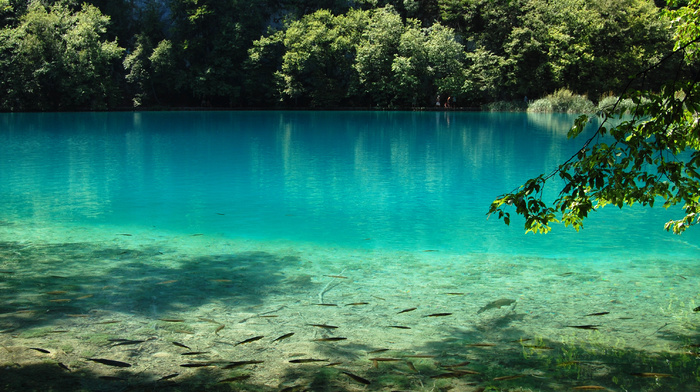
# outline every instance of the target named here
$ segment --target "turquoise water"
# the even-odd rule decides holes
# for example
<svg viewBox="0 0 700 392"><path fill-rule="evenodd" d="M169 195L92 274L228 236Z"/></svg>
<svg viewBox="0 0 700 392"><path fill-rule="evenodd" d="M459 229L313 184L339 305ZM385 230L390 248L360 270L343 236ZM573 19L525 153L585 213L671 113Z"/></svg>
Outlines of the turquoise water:
<svg viewBox="0 0 700 392"><path fill-rule="evenodd" d="M90 226L112 225L133 229L155 227L169 231L261 240L285 240L348 248L403 250L437 249L457 253L488 253L605 259L609 258L698 257L700 233L692 231L679 237L664 232L662 224L675 215L670 210L635 208L621 211L613 207L594 214L579 234L559 226L549 236L524 235L520 219L508 227L496 219L486 220L489 203L498 195L539 174L550 171L574 152L582 141L568 141L565 135L573 116L554 115L468 113L306 112L190 112L164 113L8 114L2 116L0 180L1 219Z"/></svg>
<svg viewBox="0 0 700 392"><path fill-rule="evenodd" d="M125 113L0 114L0 390L122 390L126 389L290 391L437 390L569 391L576 387L597 386L616 391L697 390L700 386L697 346L700 341L700 292L700 231L691 229L680 237L663 231L663 225L677 210L607 207L591 215L581 232L557 226L547 235L523 234L522 220L514 219L510 227L486 215L491 200L537 174L548 172L574 153L582 142L565 138L574 116L514 113L404 112L145 112ZM131 367L112 366L89 358L127 362ZM545 191L556 195L556 183ZM323 360L299 364L296 359Z"/></svg>

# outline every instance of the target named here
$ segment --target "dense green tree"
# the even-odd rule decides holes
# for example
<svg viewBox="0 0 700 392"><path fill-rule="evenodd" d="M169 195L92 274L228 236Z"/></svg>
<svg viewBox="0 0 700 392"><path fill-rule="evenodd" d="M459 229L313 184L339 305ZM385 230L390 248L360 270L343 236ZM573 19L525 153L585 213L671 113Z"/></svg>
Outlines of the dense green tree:
<svg viewBox="0 0 700 392"><path fill-rule="evenodd" d="M116 62L124 52L115 41L107 41L104 37L109 19L94 6L86 5L76 12L72 12L65 6L59 3L47 7L38 2L31 2L26 13L19 18L16 27L6 27L0 31L0 107L5 110L40 110L103 109L110 106L118 92L114 77Z"/></svg>
<svg viewBox="0 0 700 392"><path fill-rule="evenodd" d="M607 205L621 207L636 204L648 206L663 202L664 207L681 206L683 211L679 218L668 222L664 228L679 234L691 226L700 223L700 127L698 117L700 110L700 28L700 0L691 0L687 6L669 13L675 30L675 51L637 74L636 80L658 79L657 74L664 64L675 59L682 65L673 79L666 78L661 89L628 91L628 95L637 104L631 116L618 119L619 125L609 125L609 119L621 114L617 104L603 111L604 121L577 153L551 173L531 179L515 190L499 197L491 205L489 214L495 214L507 224L511 221L507 208L514 208L517 214L524 216L526 231L549 232L551 222L560 222L579 230L588 214ZM561 190L552 203L543 200L543 188L557 177L561 180ZM588 119L584 116L578 119L569 133L569 137L575 137L583 132Z"/></svg>

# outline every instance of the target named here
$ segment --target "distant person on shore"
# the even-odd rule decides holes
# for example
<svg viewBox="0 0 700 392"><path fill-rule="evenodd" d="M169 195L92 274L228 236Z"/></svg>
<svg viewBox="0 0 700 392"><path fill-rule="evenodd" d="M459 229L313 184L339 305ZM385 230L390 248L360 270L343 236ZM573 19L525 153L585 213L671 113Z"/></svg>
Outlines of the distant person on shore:
<svg viewBox="0 0 700 392"><path fill-rule="evenodd" d="M450 108L452 103L452 97L450 96L449 95L445 103L445 108Z"/></svg>
<svg viewBox="0 0 700 392"><path fill-rule="evenodd" d="M436 103L435 105L436 107L440 107L441 105L440 99L440 95L438 94L436 99Z"/></svg>

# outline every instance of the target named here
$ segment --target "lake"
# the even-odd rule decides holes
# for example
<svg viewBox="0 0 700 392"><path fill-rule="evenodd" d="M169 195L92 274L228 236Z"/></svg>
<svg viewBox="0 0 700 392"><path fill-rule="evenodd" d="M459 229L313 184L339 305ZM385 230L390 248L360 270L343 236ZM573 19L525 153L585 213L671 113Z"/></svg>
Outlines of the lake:
<svg viewBox="0 0 700 392"><path fill-rule="evenodd" d="M663 230L664 222L680 216L680 209L607 207L592 214L580 232L558 225L547 235L524 234L522 219L514 218L509 226L486 214L491 200L542 173L549 173L578 150L584 141L565 137L576 116L555 114L443 112L219 111L181 112L0 114L0 342L8 349L0 353L1 375L10 385L43 385L30 374L50 372L55 388L69 390L79 381L87 390L108 390L156 384L217 390L230 382L251 390L429 390L433 388L562 390L595 385L613 390L696 390L700 384L700 366L697 362L698 326L700 232L693 228L679 237ZM544 194L556 197L558 183L551 183ZM93 359L108 359L133 366L122 367Z"/></svg>

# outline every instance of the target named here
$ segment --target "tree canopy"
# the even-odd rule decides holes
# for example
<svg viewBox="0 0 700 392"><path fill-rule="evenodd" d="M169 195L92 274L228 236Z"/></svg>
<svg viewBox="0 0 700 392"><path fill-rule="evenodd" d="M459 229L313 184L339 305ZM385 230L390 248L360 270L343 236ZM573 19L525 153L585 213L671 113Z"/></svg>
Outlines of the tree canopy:
<svg viewBox="0 0 700 392"><path fill-rule="evenodd" d="M381 0L262 0L254 2L238 0L87 0L83 6L76 0L0 0L0 72L1 110L42 110L95 109L119 106L310 107L393 107L432 106L437 95L454 97L463 106L476 106L495 101L538 97L565 88L596 100L603 94L620 94L626 83L626 75L638 72L672 52L671 17L651 0ZM645 81L644 88L660 90L662 81L672 77L672 66L663 66L658 79Z"/></svg>
<svg viewBox="0 0 700 392"><path fill-rule="evenodd" d="M636 74L627 84L645 87L649 80L657 78L660 71L670 63L675 67L675 77L667 80L658 90L627 88L624 94L615 104L601 111L602 123L585 142L577 154L551 172L529 180L515 190L499 197L492 203L489 211L510 224L509 208L515 208L516 213L524 216L526 231L545 233L551 229L550 222L561 222L578 230L583 226L583 221L591 212L608 205L621 207L636 204L651 206L662 199L664 207L680 206L683 211L678 218L666 222L665 229L678 234L700 222L700 117L700 90L698 86L700 71L698 59L700 46L700 0L690 0L686 6L665 13L672 22L675 46L671 53L657 60ZM557 176L561 181L553 186L561 185L560 191L553 202L543 201L543 189L551 182L556 182ZM568 133L573 138L583 134L588 116L581 116ZM634 103L631 112L627 112L621 103L624 98Z"/></svg>

